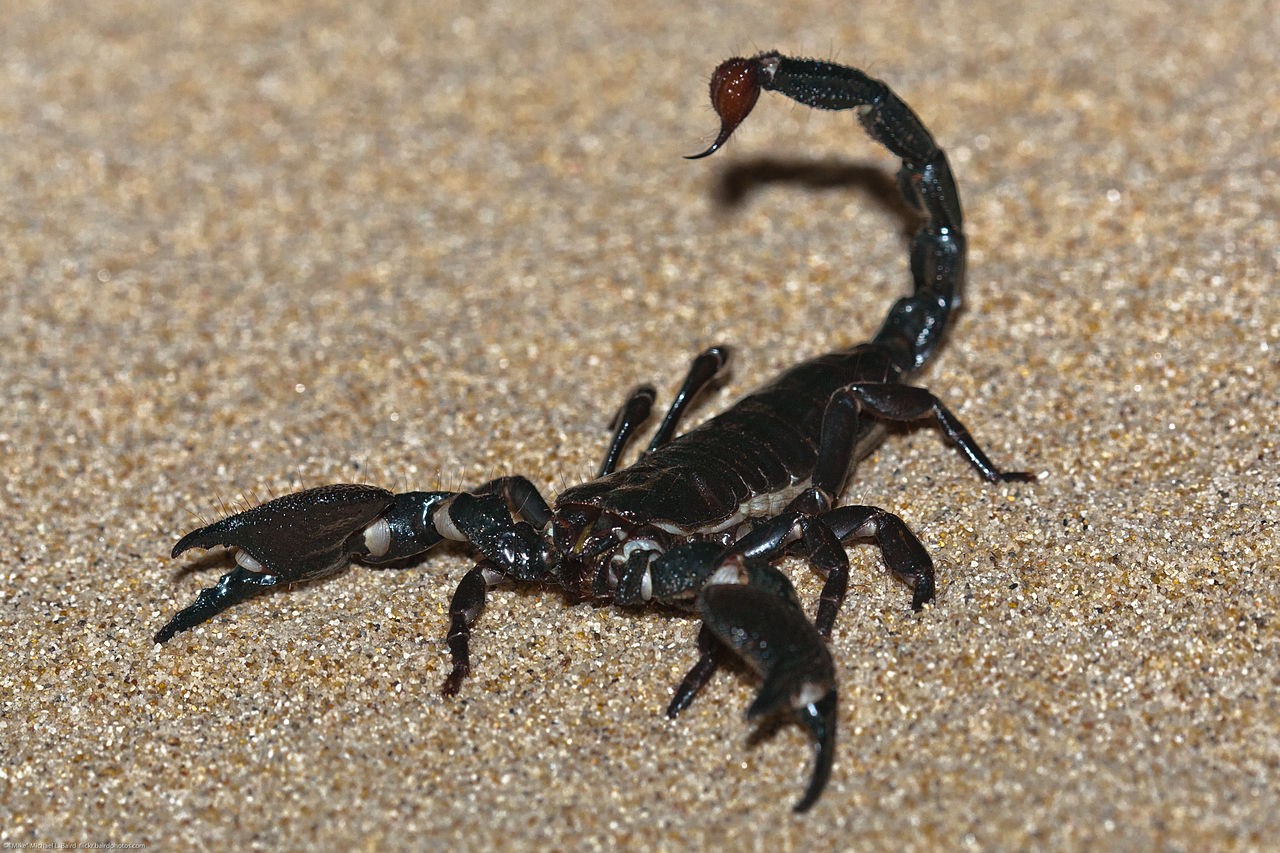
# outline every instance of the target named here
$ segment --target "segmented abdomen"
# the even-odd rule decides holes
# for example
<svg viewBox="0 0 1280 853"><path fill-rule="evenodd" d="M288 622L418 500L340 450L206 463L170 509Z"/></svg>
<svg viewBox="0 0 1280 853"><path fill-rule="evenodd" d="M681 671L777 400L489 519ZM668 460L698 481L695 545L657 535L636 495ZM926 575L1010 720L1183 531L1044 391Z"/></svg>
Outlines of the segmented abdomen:
<svg viewBox="0 0 1280 853"><path fill-rule="evenodd" d="M807 484L816 459L822 419L827 403L836 389L855 382L895 381L900 375L882 348L866 344L850 350L823 355L797 365L719 415L642 458L629 467L561 493L556 507L588 506L625 520L654 525L681 535L715 531L736 523L741 517L777 512L798 490ZM854 434L862 454L868 452L879 432L875 424L867 421Z"/></svg>

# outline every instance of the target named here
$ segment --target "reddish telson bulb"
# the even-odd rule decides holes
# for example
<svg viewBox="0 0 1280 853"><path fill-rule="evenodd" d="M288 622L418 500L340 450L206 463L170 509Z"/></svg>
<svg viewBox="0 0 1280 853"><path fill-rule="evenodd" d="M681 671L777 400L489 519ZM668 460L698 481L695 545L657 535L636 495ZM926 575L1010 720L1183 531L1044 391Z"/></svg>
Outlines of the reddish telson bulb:
<svg viewBox="0 0 1280 853"><path fill-rule="evenodd" d="M716 139L705 151L687 158L696 159L708 156L718 150L753 109L761 90L760 79L762 70L759 58L748 58L735 57L722 62L711 76L710 91L712 104L721 120L721 128Z"/></svg>

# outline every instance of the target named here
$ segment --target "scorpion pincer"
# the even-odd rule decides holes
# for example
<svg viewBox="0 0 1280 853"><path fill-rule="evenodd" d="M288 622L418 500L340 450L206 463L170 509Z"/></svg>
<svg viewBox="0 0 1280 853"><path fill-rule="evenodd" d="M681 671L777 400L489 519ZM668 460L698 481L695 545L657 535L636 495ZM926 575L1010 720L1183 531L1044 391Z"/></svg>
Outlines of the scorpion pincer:
<svg viewBox="0 0 1280 853"><path fill-rule="evenodd" d="M329 485L293 493L195 530L177 541L174 558L192 548L232 547L238 564L155 634L158 644L267 589L332 574L354 561L374 565L405 561L446 539L468 543L479 558L452 595L447 643L453 663L442 692L455 695L470 671L469 638L491 587L505 582L559 587L570 599L633 608L651 604L695 613L700 620L699 659L678 687L666 713L672 717L684 710L725 659L736 656L760 677L762 684L746 715L752 719L788 713L813 735L815 756L811 779L795 811L809 810L827 785L834 757L837 716L836 672L826 642L846 592L850 566L842 542L868 541L878 546L888 571L911 588L915 611L935 596L935 571L926 549L899 517L875 506L835 505L852 467L883 439L887 422L928 421L939 427L983 478L993 483L1034 480L1033 474L998 470L958 419L929 391L905 383L937 348L964 283L966 251L960 203L948 159L913 111L883 83L854 68L770 52L723 62L711 79L711 101L721 119L720 133L700 158L717 151L752 110L762 89L822 110L854 110L867 133L901 160L898 186L923 223L909 243L913 293L896 301L872 341L801 362L699 427L677 436L677 426L693 400L726 371L729 350L717 345L698 355L646 450L630 467L618 468L619 458L653 406L656 392L648 385L633 390L614 419L612 441L596 479L564 490L551 506L525 476L500 477L469 491L392 492L371 485ZM806 616L791 582L773 565L788 555L803 557L824 580L813 621Z"/></svg>

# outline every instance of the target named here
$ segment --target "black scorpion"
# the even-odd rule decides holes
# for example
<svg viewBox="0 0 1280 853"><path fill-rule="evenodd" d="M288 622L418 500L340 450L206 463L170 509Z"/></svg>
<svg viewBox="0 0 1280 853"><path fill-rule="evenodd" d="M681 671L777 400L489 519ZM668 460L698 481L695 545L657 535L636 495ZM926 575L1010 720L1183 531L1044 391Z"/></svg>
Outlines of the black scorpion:
<svg viewBox="0 0 1280 853"><path fill-rule="evenodd" d="M914 112L885 84L852 67L770 53L721 63L711 79L711 99L722 122L718 137L698 158L716 152L751 111L761 90L778 92L807 106L827 110L857 109L862 128L903 162L898 177L902 194L923 222L909 245L913 293L897 301L872 341L801 362L701 426L677 436L676 428L691 402L724 371L729 350L714 346L698 356L644 454L631 466L618 470L619 457L656 400L652 386L633 390L613 422L614 436L597 479L562 491L553 508L524 476L501 477L470 491L392 492L370 485L335 484L293 493L195 530L175 544L174 558L192 548L233 547L237 565L157 633L158 644L267 589L336 573L353 560L374 566L404 561L447 539L469 543L480 559L461 580L451 601L448 640L453 666L442 689L455 695L470 670L469 641L490 587L506 582L558 586L570 599L637 607L651 603L693 612L701 618L700 658L676 690L667 712L672 718L687 706L725 658L736 655L763 679L747 713L750 720L789 712L815 739L814 770L796 812L811 808L828 782L834 755L838 701L834 668L826 643L846 591L850 563L841 543L866 539L878 546L888 571L913 589L912 606L917 611L935 595L934 565L922 544L897 515L873 506L834 506L852 467L883 439L886 423L928 420L940 427L978 472L990 482L1029 481L1033 474L998 470L955 416L930 391L903 383L933 354L958 303L967 257L960 202L948 160ZM806 616L791 583L773 564L786 555L802 555L825 580L812 623Z"/></svg>

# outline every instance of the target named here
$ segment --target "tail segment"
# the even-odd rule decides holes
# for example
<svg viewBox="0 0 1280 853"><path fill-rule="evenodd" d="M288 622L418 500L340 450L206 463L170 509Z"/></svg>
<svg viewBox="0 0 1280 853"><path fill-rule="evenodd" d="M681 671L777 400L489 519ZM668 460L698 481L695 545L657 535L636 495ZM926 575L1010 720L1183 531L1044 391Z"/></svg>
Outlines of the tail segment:
<svg viewBox="0 0 1280 853"><path fill-rule="evenodd" d="M897 366L907 373L921 368L940 342L951 310L958 306L965 275L966 249L959 196L947 158L916 114L885 84L856 69L818 60L788 58L771 52L749 59L733 58L720 65L711 81L711 100L723 123L714 144L696 157L706 156L719 149L751 110L760 90L775 91L808 106L828 110L858 109L860 123L872 138L902 160L898 183L906 200L925 220L911 242L911 265L914 293L895 302L873 342L887 349Z"/></svg>

